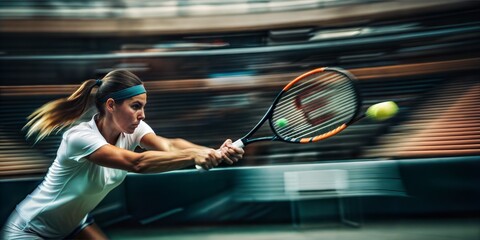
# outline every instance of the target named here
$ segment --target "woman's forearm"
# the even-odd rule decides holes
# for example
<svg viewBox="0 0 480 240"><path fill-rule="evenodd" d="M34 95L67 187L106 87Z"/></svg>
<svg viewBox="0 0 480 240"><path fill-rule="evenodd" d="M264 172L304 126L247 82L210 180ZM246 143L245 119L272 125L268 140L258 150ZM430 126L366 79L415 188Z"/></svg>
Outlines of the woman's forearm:
<svg viewBox="0 0 480 240"><path fill-rule="evenodd" d="M180 138L170 139L172 150L177 151L192 148L203 149L207 148L207 147L195 144L184 139Z"/></svg>
<svg viewBox="0 0 480 240"><path fill-rule="evenodd" d="M140 154L140 157L137 161L135 165L135 172L140 173L154 173L163 172L180 169L191 166L195 164L195 158L193 152L185 149L186 150L174 151L146 151Z"/></svg>
<svg viewBox="0 0 480 240"><path fill-rule="evenodd" d="M178 151L182 151L182 150L195 148L196 149L208 149L208 148L193 143L181 138L167 138L155 135L154 133L145 135L142 139L141 142L142 147L149 150L164 151L168 152L173 151L173 152Z"/></svg>

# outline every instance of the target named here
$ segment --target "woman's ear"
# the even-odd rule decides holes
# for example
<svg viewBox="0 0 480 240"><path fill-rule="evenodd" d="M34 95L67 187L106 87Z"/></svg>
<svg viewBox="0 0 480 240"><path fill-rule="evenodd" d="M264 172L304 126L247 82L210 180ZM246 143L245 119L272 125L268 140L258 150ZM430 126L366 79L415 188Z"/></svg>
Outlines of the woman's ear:
<svg viewBox="0 0 480 240"><path fill-rule="evenodd" d="M112 112L114 109L115 105L115 101L111 98L109 98L106 102L105 104L107 105L105 106L107 111Z"/></svg>

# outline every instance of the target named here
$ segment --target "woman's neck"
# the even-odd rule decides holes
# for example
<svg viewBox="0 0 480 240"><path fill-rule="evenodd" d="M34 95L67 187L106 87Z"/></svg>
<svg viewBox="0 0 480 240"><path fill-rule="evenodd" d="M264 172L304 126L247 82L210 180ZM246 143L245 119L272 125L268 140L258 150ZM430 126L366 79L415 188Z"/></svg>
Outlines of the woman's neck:
<svg viewBox="0 0 480 240"><path fill-rule="evenodd" d="M109 144L115 145L121 132L115 129L114 126L112 119L108 119L108 118L109 117L106 116L102 117L96 117L95 121L99 130L101 134L106 140Z"/></svg>

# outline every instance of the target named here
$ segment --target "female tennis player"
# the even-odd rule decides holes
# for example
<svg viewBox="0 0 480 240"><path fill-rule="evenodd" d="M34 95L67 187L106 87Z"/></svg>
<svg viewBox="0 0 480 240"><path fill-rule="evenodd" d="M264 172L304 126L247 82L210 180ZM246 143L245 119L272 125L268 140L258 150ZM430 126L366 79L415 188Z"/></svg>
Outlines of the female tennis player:
<svg viewBox="0 0 480 240"><path fill-rule="evenodd" d="M98 88L95 95L95 103L98 113L88 122L81 123L67 130L64 134L55 159L42 183L17 206L4 227L2 235L4 239L108 239L87 213L93 210L102 199L125 179L127 172L144 173L158 173L198 165L206 169L214 167L223 161L231 165L243 157L244 151L233 146L231 140L227 139L217 150L197 145L182 139L169 139L156 135L149 125L143 121L145 117L144 109L147 102L147 94L141 80L131 72L124 70L116 70L109 73L101 80L87 80L68 98L59 99L46 104L35 111L29 118L27 136L37 134L37 140L74 123L88 107L89 97L94 88ZM148 150L141 153L133 151L138 146Z"/></svg>

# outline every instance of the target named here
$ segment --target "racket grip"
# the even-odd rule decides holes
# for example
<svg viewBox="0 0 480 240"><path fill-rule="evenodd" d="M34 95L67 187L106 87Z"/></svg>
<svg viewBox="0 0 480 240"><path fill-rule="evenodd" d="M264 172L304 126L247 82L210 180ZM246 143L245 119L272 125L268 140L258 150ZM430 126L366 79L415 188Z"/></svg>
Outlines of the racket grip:
<svg viewBox="0 0 480 240"><path fill-rule="evenodd" d="M240 139L236 140L236 141L232 143L232 145L238 148L244 148L245 145L244 144L242 140ZM208 171L208 169L204 169L204 168L198 165L195 165L196 169L200 171ZM221 150L216 150L219 151Z"/></svg>
<svg viewBox="0 0 480 240"><path fill-rule="evenodd" d="M232 143L232 145L238 148L244 148L245 145L244 144L242 140L243 139L240 139L236 140L236 141Z"/></svg>
<svg viewBox="0 0 480 240"><path fill-rule="evenodd" d="M198 165L195 165L196 169L200 171L207 171L209 170L205 169Z"/></svg>

